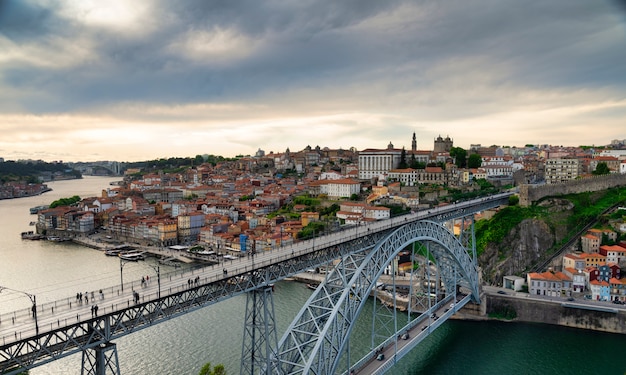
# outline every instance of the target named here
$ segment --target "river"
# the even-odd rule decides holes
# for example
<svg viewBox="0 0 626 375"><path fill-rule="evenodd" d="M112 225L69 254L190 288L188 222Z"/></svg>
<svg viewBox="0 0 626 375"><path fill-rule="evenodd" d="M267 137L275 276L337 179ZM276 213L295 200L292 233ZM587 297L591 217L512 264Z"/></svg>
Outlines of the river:
<svg viewBox="0 0 626 375"><path fill-rule="evenodd" d="M478 375L501 374L626 374L626 361L623 357L625 336L536 324L484 322L447 321L393 369L389 374L474 374ZM54 190L40 196L0 201L0 286L36 295L38 304L74 295L78 292L120 284L120 262L97 251L73 244L21 240L19 233L35 229L28 224L37 218L29 214L28 208L78 194L82 198L99 195L115 179L99 177L86 177L81 180L60 181L47 184ZM195 375L206 362L225 365L228 375L239 374L245 303L245 296L239 296L140 331L116 340L122 375L166 374L179 375ZM310 294L304 285L293 282L277 283L274 297L279 338ZM77 354L33 369L31 375L80 373L81 355ZM361 314L364 318L353 332L351 352L354 359L366 351L370 341L369 336L371 304ZM0 312L28 308L31 302L25 295L5 290L0 293ZM147 275L154 276L154 270L141 262L124 265L124 281ZM160 272L168 272L164 265Z"/></svg>

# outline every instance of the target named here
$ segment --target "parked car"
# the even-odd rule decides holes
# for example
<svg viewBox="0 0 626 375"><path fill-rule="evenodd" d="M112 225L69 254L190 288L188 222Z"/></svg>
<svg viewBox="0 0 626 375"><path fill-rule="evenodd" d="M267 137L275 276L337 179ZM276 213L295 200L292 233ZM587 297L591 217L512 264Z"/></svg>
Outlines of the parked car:
<svg viewBox="0 0 626 375"><path fill-rule="evenodd" d="M499 294L506 295L507 293L505 291L499 290L496 292Z"/></svg>
<svg viewBox="0 0 626 375"><path fill-rule="evenodd" d="M568 301L574 301L576 300L572 297L568 297L567 300Z"/></svg>

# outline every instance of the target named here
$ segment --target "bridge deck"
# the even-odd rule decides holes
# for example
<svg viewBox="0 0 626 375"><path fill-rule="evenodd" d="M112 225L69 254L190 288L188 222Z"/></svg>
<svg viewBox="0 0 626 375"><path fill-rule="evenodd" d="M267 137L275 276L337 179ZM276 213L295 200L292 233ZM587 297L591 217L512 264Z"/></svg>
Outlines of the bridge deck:
<svg viewBox="0 0 626 375"><path fill-rule="evenodd" d="M60 351L40 350L47 342L46 338L70 337L77 326L83 324L92 325L104 317L119 314L125 315L129 310L150 304L160 311L150 312L149 318L141 317L143 325L123 330L118 336L173 317L160 309L165 307L161 302L170 296L174 299L192 298L193 306L187 306L177 314L186 313L223 299L245 292L303 271L311 266L311 259L316 259L318 251L335 247L380 232L387 232L412 221L425 220L443 221L456 217L461 217L483 209L501 204L510 194L501 195L418 212L387 220L354 227L280 248L198 269L161 276L160 287L154 278L137 290L140 301L135 301L134 291L130 288L113 287L103 291L103 295L96 294L93 301L89 295L89 302L79 302L73 299L56 301L49 304L37 306L37 322L27 309L0 316L0 370L6 370L17 355L28 356L34 352L50 361L77 352L67 347ZM244 280L243 276L278 264L282 271L271 276L275 278L260 277L258 284L251 283L251 278ZM220 284L220 294L213 294L208 298L200 300L197 294L182 294L187 291L205 288L214 284ZM38 358L28 358L26 363L31 368L36 366ZM296 263L291 260L307 257L309 263ZM98 305L98 317L94 317L91 309L94 304ZM226 288L227 284L236 286ZM138 319L134 316L127 319Z"/></svg>
<svg viewBox="0 0 626 375"><path fill-rule="evenodd" d="M471 296L466 296L460 295L455 299L451 296L441 301L400 330L395 338L391 338L382 345L382 349L373 351L368 355L354 365L352 371L353 374L383 374L442 324L451 316L471 300ZM378 360L378 354L384 354L384 359ZM405 333L408 334L407 340L402 337Z"/></svg>

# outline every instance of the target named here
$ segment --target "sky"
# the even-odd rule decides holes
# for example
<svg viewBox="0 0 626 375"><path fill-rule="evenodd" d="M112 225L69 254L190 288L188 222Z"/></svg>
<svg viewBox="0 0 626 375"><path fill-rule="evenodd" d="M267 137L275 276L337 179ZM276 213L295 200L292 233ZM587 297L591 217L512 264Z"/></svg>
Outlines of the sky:
<svg viewBox="0 0 626 375"><path fill-rule="evenodd" d="M411 147L411 134L416 133L418 149L431 150L436 136L451 136L456 147L468 148L472 144L511 146L542 144L573 146L609 144L613 139L626 139L626 9L625 0L341 0L145 0L139 1L117 0L0 0L0 156L7 160L30 159L74 161L137 161L208 154L227 156L252 155L259 149L269 152L299 151L306 147L357 148Z"/></svg>

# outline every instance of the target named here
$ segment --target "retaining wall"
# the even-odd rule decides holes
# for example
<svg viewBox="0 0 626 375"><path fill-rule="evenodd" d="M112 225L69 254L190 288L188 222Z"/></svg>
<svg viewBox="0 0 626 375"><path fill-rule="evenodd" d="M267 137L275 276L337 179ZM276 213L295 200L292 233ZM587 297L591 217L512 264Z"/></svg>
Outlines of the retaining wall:
<svg viewBox="0 0 626 375"><path fill-rule="evenodd" d="M532 185L524 184L519 186L519 195L520 199L519 204L526 207L539 200L543 197L564 195L605 190L615 187L622 186L626 186L626 174L609 174L611 175L596 176L575 180L569 182L558 184Z"/></svg>

